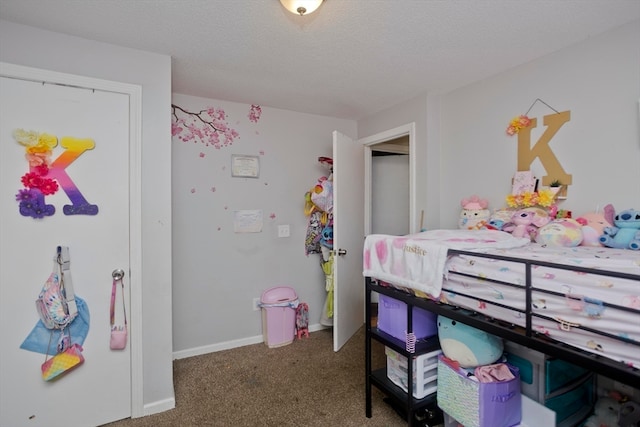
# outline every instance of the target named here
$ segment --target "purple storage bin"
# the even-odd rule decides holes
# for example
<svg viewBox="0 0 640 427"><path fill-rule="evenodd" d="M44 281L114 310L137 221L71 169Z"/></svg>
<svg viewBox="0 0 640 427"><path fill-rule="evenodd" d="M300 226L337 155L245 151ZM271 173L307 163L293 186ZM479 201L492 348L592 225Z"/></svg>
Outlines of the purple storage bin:
<svg viewBox="0 0 640 427"><path fill-rule="evenodd" d="M407 305L403 302L379 293L378 316L378 329L402 341L406 342L407 323ZM412 327L414 335L418 339L430 337L437 335L437 315L433 313L418 307L413 307L413 318Z"/></svg>

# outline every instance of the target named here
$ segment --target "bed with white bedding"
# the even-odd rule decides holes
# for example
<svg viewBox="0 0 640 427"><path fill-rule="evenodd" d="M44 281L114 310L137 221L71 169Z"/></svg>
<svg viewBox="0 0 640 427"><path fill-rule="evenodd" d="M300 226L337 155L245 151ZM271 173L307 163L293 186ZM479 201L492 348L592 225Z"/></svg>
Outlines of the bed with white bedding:
<svg viewBox="0 0 640 427"><path fill-rule="evenodd" d="M606 357L604 373L621 368L620 377L628 380L627 372L637 382L640 377L640 251L593 247L547 247L497 231L434 230L407 236L369 235L365 240L363 256L364 276L413 294L419 298L429 298L439 304L461 308L473 318L474 326L482 325L478 318L492 324L496 320L522 330L521 345L532 339L531 346L539 350L546 349L545 341L558 343L552 350L555 355L573 361L582 353L589 356L581 357L598 368Z"/></svg>

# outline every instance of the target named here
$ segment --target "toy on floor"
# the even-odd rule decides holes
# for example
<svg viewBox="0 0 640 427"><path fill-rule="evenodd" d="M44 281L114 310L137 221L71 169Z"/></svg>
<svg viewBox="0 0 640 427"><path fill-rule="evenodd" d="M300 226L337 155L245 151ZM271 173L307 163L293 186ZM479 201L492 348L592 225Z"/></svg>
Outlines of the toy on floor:
<svg viewBox="0 0 640 427"><path fill-rule="evenodd" d="M607 247L636 250L640 250L640 211L632 209L624 210L616 214L612 205L608 205L604 207L606 220L614 226L610 227L605 227L599 239L601 244Z"/></svg>
<svg viewBox="0 0 640 427"><path fill-rule="evenodd" d="M300 303L296 309L296 335L299 340L304 336L309 337L308 325L309 321L308 308L308 303Z"/></svg>

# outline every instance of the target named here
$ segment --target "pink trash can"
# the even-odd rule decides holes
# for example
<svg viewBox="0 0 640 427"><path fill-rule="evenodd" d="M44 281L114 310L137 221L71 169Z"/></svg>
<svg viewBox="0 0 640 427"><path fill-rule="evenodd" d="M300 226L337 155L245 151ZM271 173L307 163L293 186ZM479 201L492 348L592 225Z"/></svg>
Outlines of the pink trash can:
<svg viewBox="0 0 640 427"><path fill-rule="evenodd" d="M280 286L267 289L263 293L261 297L262 319L262 326L264 342L269 348L273 348L287 345L293 342L295 334L295 310L298 304L297 296L294 289L290 287Z"/></svg>

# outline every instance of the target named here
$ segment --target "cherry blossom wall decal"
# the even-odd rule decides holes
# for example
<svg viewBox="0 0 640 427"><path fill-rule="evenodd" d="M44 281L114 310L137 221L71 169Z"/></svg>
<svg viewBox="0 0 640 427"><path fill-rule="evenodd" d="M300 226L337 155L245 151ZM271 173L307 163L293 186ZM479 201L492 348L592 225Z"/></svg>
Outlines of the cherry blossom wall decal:
<svg viewBox="0 0 640 427"><path fill-rule="evenodd" d="M187 110L177 105L172 104L172 136L177 136L180 141L187 142L192 142L196 143L199 141L206 146L210 146L219 149L232 145L239 135L237 130L229 126L227 119L227 115L224 109L220 108L211 107L195 112Z"/></svg>

